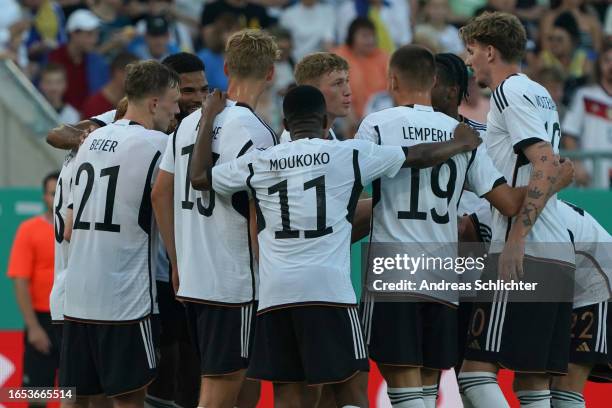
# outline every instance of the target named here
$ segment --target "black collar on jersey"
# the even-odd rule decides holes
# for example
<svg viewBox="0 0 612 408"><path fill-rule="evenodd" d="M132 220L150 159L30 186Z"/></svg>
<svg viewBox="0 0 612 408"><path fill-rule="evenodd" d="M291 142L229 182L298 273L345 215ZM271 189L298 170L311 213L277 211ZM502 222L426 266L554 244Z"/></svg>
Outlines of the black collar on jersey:
<svg viewBox="0 0 612 408"><path fill-rule="evenodd" d="M252 107L245 103L241 102L236 102L236 104L234 105L244 107L248 109L254 113L254 111Z"/></svg>
<svg viewBox="0 0 612 408"><path fill-rule="evenodd" d="M129 125L135 125L142 126L141 124L135 121L131 120L130 120L128 124Z"/></svg>

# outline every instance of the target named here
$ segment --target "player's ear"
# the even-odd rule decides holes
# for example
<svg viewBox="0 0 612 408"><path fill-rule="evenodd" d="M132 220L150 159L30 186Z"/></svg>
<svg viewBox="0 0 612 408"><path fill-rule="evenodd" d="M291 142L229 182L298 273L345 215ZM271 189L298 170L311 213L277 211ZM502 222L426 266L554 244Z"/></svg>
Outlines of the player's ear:
<svg viewBox="0 0 612 408"><path fill-rule="evenodd" d="M496 56L497 52L497 51L492 45L488 45L486 48L487 58L487 62L492 62Z"/></svg>
<svg viewBox="0 0 612 408"><path fill-rule="evenodd" d="M274 77L275 69L274 65L271 65L271 66L266 76L266 82L270 82L273 78Z"/></svg>
<svg viewBox="0 0 612 408"><path fill-rule="evenodd" d="M154 114L156 111L159 104L159 98L157 97L153 97L149 99L148 106L150 113Z"/></svg>
<svg viewBox="0 0 612 408"><path fill-rule="evenodd" d="M227 64L228 63L224 62L223 69L225 76L227 77L229 76Z"/></svg>

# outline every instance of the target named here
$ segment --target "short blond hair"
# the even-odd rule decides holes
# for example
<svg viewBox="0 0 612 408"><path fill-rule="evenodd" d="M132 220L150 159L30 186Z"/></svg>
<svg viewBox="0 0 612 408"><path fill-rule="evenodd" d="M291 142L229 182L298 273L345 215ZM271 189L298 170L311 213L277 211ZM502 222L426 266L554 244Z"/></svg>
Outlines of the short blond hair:
<svg viewBox="0 0 612 408"><path fill-rule="evenodd" d="M279 56L279 50L275 40L272 36L263 30L255 29L245 29L237 32L230 36L227 42L225 53L225 61L229 75L241 78L245 78L264 79Z"/></svg>
<svg viewBox="0 0 612 408"><path fill-rule="evenodd" d="M349 71L349 64L345 59L333 53L325 52L317 52L306 56L295 66L294 76L297 84L300 85L308 84L312 85L318 82L322 76L337 71Z"/></svg>
<svg viewBox="0 0 612 408"><path fill-rule="evenodd" d="M464 42L467 44L474 41L485 45L491 45L500 52L504 61L512 63L519 62L523 57L525 53L527 38L526 31L523 25L517 17L511 14L499 12L486 12L469 21L467 24L460 29L460 34Z"/></svg>

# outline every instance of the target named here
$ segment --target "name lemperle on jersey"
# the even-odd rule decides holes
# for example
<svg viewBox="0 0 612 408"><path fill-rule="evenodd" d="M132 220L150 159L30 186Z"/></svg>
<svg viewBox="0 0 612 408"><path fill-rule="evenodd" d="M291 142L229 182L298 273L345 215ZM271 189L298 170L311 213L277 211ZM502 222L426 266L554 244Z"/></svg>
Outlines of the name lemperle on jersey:
<svg viewBox="0 0 612 408"><path fill-rule="evenodd" d="M537 103L538 107L549 110L557 110L557 107L554 101L550 98L546 96L535 95L536 105Z"/></svg>
<svg viewBox="0 0 612 408"><path fill-rule="evenodd" d="M289 168L303 167L308 166L325 164L329 163L330 159L329 155L326 151L322 153L307 154L293 155L288 157L284 157L277 159L270 159L270 171L275 170L283 170Z"/></svg>
<svg viewBox="0 0 612 408"><path fill-rule="evenodd" d="M441 129L431 128L427 128L408 126L410 127L402 127L403 135L404 139L409 140L423 141L440 142L444 142L452 139L452 133Z"/></svg>

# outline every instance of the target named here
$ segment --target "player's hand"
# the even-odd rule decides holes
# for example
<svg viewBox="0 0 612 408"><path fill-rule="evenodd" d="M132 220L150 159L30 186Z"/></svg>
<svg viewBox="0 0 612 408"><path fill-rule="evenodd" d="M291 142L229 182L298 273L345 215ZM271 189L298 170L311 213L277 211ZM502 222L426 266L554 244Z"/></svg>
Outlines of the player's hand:
<svg viewBox="0 0 612 408"><path fill-rule="evenodd" d="M454 140L462 144L464 148L464 151L470 151L476 149L482 142L478 132L468 125L464 123L459 123L456 127L453 134Z"/></svg>
<svg viewBox="0 0 612 408"><path fill-rule="evenodd" d="M40 325L31 328L28 328L27 332L28 342L39 352L45 354L50 354L51 343L47 334Z"/></svg>
<svg viewBox="0 0 612 408"><path fill-rule="evenodd" d="M206 96L202 109L203 109L203 113L202 118L208 117L212 117L216 116L220 113L225 109L226 105L227 94L225 92L221 92L219 89L215 89L214 91Z"/></svg>
<svg viewBox="0 0 612 408"><path fill-rule="evenodd" d="M506 243L502 252L499 257L498 270L498 274L499 278L507 282L511 280L518 280L522 278L524 274L523 267L525 243L523 239L509 239Z"/></svg>
<svg viewBox="0 0 612 408"><path fill-rule="evenodd" d="M559 182L559 190L564 188L573 182L575 174L575 170L573 162L567 158L559 158L560 167L559 176L560 177Z"/></svg>

